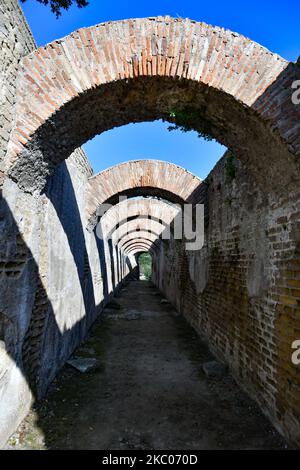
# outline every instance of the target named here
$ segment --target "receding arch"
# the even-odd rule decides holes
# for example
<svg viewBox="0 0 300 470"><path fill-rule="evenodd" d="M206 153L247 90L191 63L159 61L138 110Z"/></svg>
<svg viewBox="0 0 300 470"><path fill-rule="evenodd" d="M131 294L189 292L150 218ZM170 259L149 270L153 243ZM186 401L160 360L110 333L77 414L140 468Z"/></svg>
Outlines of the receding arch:
<svg viewBox="0 0 300 470"><path fill-rule="evenodd" d="M145 218L142 219L137 218L129 220L128 222L122 224L113 232L112 237L113 242L120 244L126 236L136 232L148 232L157 236L158 237L165 234L166 238L171 235L171 231L168 226L156 220Z"/></svg>
<svg viewBox="0 0 300 470"><path fill-rule="evenodd" d="M127 256L136 254L137 251L150 252L154 257L155 253L155 252L151 246L152 245L142 244L136 244L127 251L126 254L129 255Z"/></svg>
<svg viewBox="0 0 300 470"><path fill-rule="evenodd" d="M126 237L131 236L134 234L140 233L138 234L148 233L157 237L158 239L160 235L160 233L159 232L155 232L151 230L147 229L140 229L136 230L135 229L127 231L126 232L118 238L117 243L120 247Z"/></svg>
<svg viewBox="0 0 300 470"><path fill-rule="evenodd" d="M133 241L147 240L148 241L153 243L153 245L158 245L160 241L159 237L157 237L157 235L149 233L150 232L144 231L142 232L135 232L132 234L130 234L122 240L122 241L118 246L121 250L126 248Z"/></svg>
<svg viewBox="0 0 300 470"><path fill-rule="evenodd" d="M123 240L122 248L123 247L125 248L130 243L143 240L158 246L159 242L159 240L156 236L149 233L150 232L146 232L142 234L138 233L133 234L135 235L128 235L126 239Z"/></svg>
<svg viewBox="0 0 300 470"><path fill-rule="evenodd" d="M48 176L58 164L68 157L74 149L101 132L123 124L159 119L172 120L172 112L191 107L197 111L192 127L200 132L204 125L211 135L231 150L246 163L247 167L266 190L288 191L298 183L299 169L294 157L300 154L300 108L292 103L292 83L300 77L299 67L290 63L243 36L224 29L185 19L165 17L154 18L125 20L100 24L93 27L81 29L64 38L37 49L22 60L19 68L15 126L10 140L7 161L7 172L26 192L41 191L44 187Z"/></svg>
<svg viewBox="0 0 300 470"><path fill-rule="evenodd" d="M156 160L135 160L119 164L101 172L89 179L89 184L87 194L87 216L89 220L94 218L96 213L97 208L103 204L109 204L113 205L119 203L119 197L146 196L158 197L163 198L175 204L182 204L191 200L201 183L201 179L179 166L168 162Z"/></svg>
<svg viewBox="0 0 300 470"><path fill-rule="evenodd" d="M133 248L140 247L145 248L148 250L150 250L150 248L153 252L154 254L156 249L154 244L150 241L145 239L146 240L133 240L131 244L125 248L124 253L127 255L131 253L131 250L135 249Z"/></svg>
<svg viewBox="0 0 300 470"><path fill-rule="evenodd" d="M104 234L109 238L111 238L116 229L134 220L138 223L143 224L143 221L152 220L162 225L167 229L171 224L179 213L179 209L178 207L156 199L139 199L133 200L123 201L109 209L101 219L97 227Z"/></svg>
<svg viewBox="0 0 300 470"><path fill-rule="evenodd" d="M107 234L108 238L113 237L116 231L121 228L125 229L127 225L131 222L138 223L140 223L144 220L146 224L149 220L150 224L152 222L157 223L164 227L165 230L169 230L169 226L167 222L165 222L161 219L159 219L153 216L150 220L149 217L146 213L145 215L134 215L123 219L115 225L113 227Z"/></svg>

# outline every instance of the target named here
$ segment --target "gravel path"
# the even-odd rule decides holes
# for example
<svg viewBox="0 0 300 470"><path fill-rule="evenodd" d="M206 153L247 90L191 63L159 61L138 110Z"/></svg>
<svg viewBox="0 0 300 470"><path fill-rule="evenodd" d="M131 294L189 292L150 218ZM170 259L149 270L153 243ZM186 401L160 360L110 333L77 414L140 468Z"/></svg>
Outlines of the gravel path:
<svg viewBox="0 0 300 470"><path fill-rule="evenodd" d="M100 369L81 373L69 365L65 365L52 385L45 400L30 413L8 444L9 449L177 449L191 450L200 449L270 449L287 448L286 444L255 405L236 384L228 372L218 377L207 377L202 370L202 364L215 359L193 330L150 283L143 281L132 281L116 300L120 305L120 309L113 303L95 324L86 342L75 352L73 356L97 358L101 365Z"/></svg>

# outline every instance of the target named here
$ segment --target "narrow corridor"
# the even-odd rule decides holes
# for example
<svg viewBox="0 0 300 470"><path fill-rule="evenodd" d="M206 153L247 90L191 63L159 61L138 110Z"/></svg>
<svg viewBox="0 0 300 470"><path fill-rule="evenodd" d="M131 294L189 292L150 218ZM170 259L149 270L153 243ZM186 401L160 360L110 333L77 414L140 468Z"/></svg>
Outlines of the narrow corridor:
<svg viewBox="0 0 300 470"><path fill-rule="evenodd" d="M74 353L75 357L96 357L102 366L97 370L81 373L69 365L65 365L52 385L45 400L32 411L9 442L8 448L15 449L186 449L268 449L287 448L286 443L264 417L257 407L236 384L228 372L216 378L208 376L202 370L203 364L214 359L197 335L151 283L146 281L133 281L128 284L93 327L86 342Z"/></svg>

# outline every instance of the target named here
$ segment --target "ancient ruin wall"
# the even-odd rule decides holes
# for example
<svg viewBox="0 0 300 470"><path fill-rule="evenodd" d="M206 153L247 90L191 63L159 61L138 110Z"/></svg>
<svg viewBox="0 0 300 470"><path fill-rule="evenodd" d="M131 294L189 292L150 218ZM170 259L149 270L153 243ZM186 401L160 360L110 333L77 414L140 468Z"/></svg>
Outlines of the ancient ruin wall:
<svg viewBox="0 0 300 470"><path fill-rule="evenodd" d="M4 181L1 205L1 236L0 257L1 276L0 289L1 306L0 323L0 447L26 414L32 401L41 398L59 369L84 338L89 328L129 270L126 265L122 271L117 264L122 262L120 255L107 240L96 240L95 233L86 231L86 190L91 169L82 150L77 150L60 166L49 180L45 194L38 197L24 193L8 178Z"/></svg>
<svg viewBox="0 0 300 470"><path fill-rule="evenodd" d="M272 198L262 193L240 162L235 161L236 175L232 180L228 175L224 157L212 171L206 180L208 187L207 205L209 214L204 247L198 252L186 252L181 241L162 244L158 263L155 267L155 281L170 300L207 341L215 354L229 365L232 372L239 382L259 403L262 409L271 419L277 428L294 443L300 444L300 368L291 362L292 342L300 338L300 272L299 249L299 194L291 194L289 199Z"/></svg>
<svg viewBox="0 0 300 470"><path fill-rule="evenodd" d="M17 71L20 58L35 49L35 43L17 0L2 0L0 7L0 65L1 69L0 96L1 113L0 120L0 172L1 188L0 211L0 412L0 448L26 415L33 400L42 396L57 371L81 340L114 288L121 279L115 279L115 285L111 279L111 254L106 242L101 246L97 245L94 235L85 231L85 196L87 181L92 172L84 152L79 148L60 166L49 180L45 193L41 196L32 196L24 193L8 178L4 179L3 170L8 141L13 124Z"/></svg>
<svg viewBox="0 0 300 470"><path fill-rule="evenodd" d="M291 342L299 337L299 217L299 194L288 193L288 199L263 195L241 165L233 181L226 178L223 160L213 171L207 181L209 220L207 231L207 245L198 253L185 253L181 244L164 243L156 272L159 285L166 294L186 316L196 329L207 338L216 354L227 362L238 379L257 400L279 428L294 440L299 442L299 368L291 364ZM117 284L115 259L111 260L114 248L104 241L102 245L82 229L85 225L85 187L89 169L77 153L77 158L62 164L48 182L46 193L39 197L24 193L9 179L5 180L0 213L1 242L0 247L1 278L0 341L0 418L1 426L0 445L25 415L33 396L41 396L58 369L83 336L96 314ZM2 74L4 87L2 96L5 112L1 118L7 127L1 136L2 157L6 152L6 144L12 124L16 70L21 53L18 44L23 44L24 51L30 51L30 34L22 41L22 30L26 26L16 1L1 1L1 38L6 40ZM282 179L289 168L284 158L274 159L274 165L266 164L269 173L272 169ZM254 146L252 157L257 152L258 158L253 160L252 167L266 161ZM297 123L294 119L294 135L298 140ZM290 131L290 120L283 127ZM270 98L268 93L262 101Z"/></svg>
<svg viewBox="0 0 300 470"><path fill-rule="evenodd" d="M19 233L15 233L15 238L10 239L10 243L4 243L5 236L12 237L12 220L6 201L0 199L0 228L1 235L0 258L1 300L0 313L0 401L2 405L0 411L0 446L26 414L30 404L31 394L17 361L16 346L18 339L17 323L14 314L8 316L5 307L9 295L8 286L6 280L19 277L27 257L27 251L24 247ZM11 130L13 126L15 98L16 94L16 80L19 62L22 57L35 49L35 43L17 0L2 0L0 6L0 106L1 110L0 119L0 198L2 188L4 172L4 160ZM13 303L21 301L20 297L16 295L17 299ZM11 260L10 255L15 250L15 255Z"/></svg>
<svg viewBox="0 0 300 470"><path fill-rule="evenodd" d="M20 7L16 0L1 0L0 7L0 103L1 112L0 117L0 175L3 170L3 160L5 156L8 142L13 123L13 114L16 92L16 79L20 59L35 49L36 45Z"/></svg>

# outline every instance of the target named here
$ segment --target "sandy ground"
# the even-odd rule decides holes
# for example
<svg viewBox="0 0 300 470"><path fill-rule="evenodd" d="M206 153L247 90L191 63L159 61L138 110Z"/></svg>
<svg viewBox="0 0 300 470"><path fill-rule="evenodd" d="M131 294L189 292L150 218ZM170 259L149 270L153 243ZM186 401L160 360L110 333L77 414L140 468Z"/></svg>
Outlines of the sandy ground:
<svg viewBox="0 0 300 470"><path fill-rule="evenodd" d="M181 316L168 304L162 301L160 292L146 281L133 281L124 289L117 301L122 305L120 309L107 308L101 318L96 322L84 344L73 355L77 357L96 357L103 366L100 370L81 373L69 365L65 365L50 388L45 400L36 406L9 441L7 449L130 449L163 450L181 449L185 450L206 449L275 449L288 448L285 442L262 414L254 402L248 398L228 373L218 378L207 377L202 370L202 364L215 359L197 335Z"/></svg>

